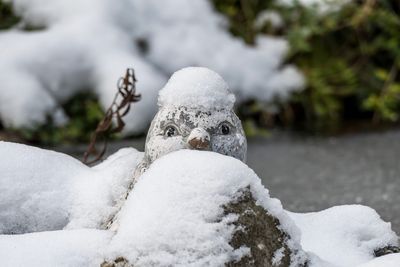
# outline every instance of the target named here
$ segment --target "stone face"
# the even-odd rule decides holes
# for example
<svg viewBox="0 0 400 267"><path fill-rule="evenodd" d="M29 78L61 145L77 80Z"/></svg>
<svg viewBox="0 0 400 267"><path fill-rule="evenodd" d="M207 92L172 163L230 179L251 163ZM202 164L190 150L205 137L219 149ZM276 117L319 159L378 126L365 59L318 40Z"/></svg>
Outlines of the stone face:
<svg viewBox="0 0 400 267"><path fill-rule="evenodd" d="M239 215L238 220L234 223L238 230L234 234L230 243L235 249L244 246L250 248L250 255L242 257L240 261L225 264L232 267L237 266L266 266L285 267L290 265L292 257L296 257L297 251L291 251L287 243L291 237L281 230L279 220L270 215L265 209L257 205L248 188L246 189L240 197L236 201L231 203L224 207L225 214L233 213ZM307 266L304 262L301 266Z"/></svg>
<svg viewBox="0 0 400 267"><path fill-rule="evenodd" d="M246 161L247 143L240 119L236 115L232 109L219 109L201 110L190 107L180 107L168 106L166 107L161 107L152 122L147 135L145 147L145 156L144 160L147 166L160 157L166 154L182 149L192 149L207 150L234 157L242 161ZM200 144L198 140L204 141Z"/></svg>

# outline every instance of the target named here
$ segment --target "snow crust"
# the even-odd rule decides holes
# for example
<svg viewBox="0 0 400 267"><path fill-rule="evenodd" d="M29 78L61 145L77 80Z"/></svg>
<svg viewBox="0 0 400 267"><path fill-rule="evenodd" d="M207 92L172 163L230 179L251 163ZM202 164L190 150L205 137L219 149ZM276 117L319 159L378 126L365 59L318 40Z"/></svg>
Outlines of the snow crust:
<svg viewBox="0 0 400 267"><path fill-rule="evenodd" d="M373 254L374 250L390 245L398 246L398 238L391 228L390 223L384 222L376 212L376 211L368 207L359 205L346 205L342 206L337 206L318 212L301 214L297 213L289 213L289 214L301 231L301 244L304 250L317 255L322 259L332 264L332 266L357 266L366 262L370 261L374 258Z"/></svg>
<svg viewBox="0 0 400 267"><path fill-rule="evenodd" d="M252 98L270 102L274 97L286 98L291 92L301 89L304 83L303 77L294 66L282 65L287 49L287 41L271 37L258 37L256 46L251 47L228 33L225 20L214 11L208 0L167 0L161 5L157 0L123 0L119 1L105 0L12 0L16 13L23 17L23 23L15 29L0 32L0 81L0 120L8 127L33 127L46 121L46 114L50 115L56 124L64 124L68 119L60 105L79 91L90 90L98 96L104 108L109 106L116 92L116 81L125 71L126 67L134 67L138 81L137 88L142 95L142 100L134 105L127 117L126 133L140 133L145 130L156 111L157 93L172 72L187 66L203 66L211 68L220 73L225 78L240 101ZM45 27L44 30L25 32L19 29L27 24L36 27Z"/></svg>
<svg viewBox="0 0 400 267"><path fill-rule="evenodd" d="M158 105L161 107L169 106L180 107L189 107L195 109L232 109L235 101L235 96L229 91L229 87L220 75L210 69L202 67L186 67L174 73L163 88L159 91Z"/></svg>
<svg viewBox="0 0 400 267"><path fill-rule="evenodd" d="M154 162L146 172L142 175L129 196L120 214L120 226L117 233L111 243L111 253L108 258L113 259L122 255L128 259L131 264L141 266L220 266L227 262L238 259L249 252L249 248L243 247L235 250L228 244L236 228L230 223L237 219L237 215L223 216L223 205L227 204L238 197L241 193L241 189L249 187L258 204L263 207L280 220L282 227L292 238L291 248L300 248L295 245L299 241L300 235L297 228L282 208L280 201L269 197L268 191L262 185L257 175L242 162L233 158L210 152L202 152L190 150L181 150L162 157Z"/></svg>
<svg viewBox="0 0 400 267"><path fill-rule="evenodd" d="M142 159L142 154L133 149L122 149L103 163L91 169L73 158L64 154L19 144L4 142L0 142L0 193L0 233L23 233L63 229L64 227L73 228L96 228L115 211L115 203L126 191L136 165Z"/></svg>

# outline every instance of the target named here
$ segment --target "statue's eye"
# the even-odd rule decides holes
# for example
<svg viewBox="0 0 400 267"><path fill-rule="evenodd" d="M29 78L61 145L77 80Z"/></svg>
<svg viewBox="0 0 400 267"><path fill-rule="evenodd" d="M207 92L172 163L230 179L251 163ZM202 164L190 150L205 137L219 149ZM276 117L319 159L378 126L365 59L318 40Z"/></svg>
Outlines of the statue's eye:
<svg viewBox="0 0 400 267"><path fill-rule="evenodd" d="M178 135L178 131L176 127L172 125L168 126L165 128L164 135L168 137L172 137Z"/></svg>
<svg viewBox="0 0 400 267"><path fill-rule="evenodd" d="M226 135L230 134L231 130L229 124L225 123L222 123L220 127L220 131L222 135Z"/></svg>

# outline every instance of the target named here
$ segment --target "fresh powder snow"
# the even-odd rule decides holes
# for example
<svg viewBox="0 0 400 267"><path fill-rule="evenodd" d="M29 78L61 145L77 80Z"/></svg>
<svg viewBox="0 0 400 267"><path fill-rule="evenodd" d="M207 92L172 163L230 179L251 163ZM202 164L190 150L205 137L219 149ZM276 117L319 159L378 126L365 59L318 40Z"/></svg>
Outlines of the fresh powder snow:
<svg viewBox="0 0 400 267"><path fill-rule="evenodd" d="M256 174L241 161L212 152L182 150L168 154L155 161L139 179L121 209L119 226L115 231L101 230L102 224L112 213L126 191L136 165L144 155L133 149L122 149L97 166L90 168L64 154L13 143L0 142L0 153L2 160L0 164L0 227L0 254L3 266L98 266L104 259L111 260L123 255L132 264L141 266L152 265L174 265L179 266L220 265L248 254L250 249L244 246L235 250L228 244L236 227L231 223L238 217L234 215L223 216L222 206L237 198L241 189L249 187L257 203L280 221L282 229L290 235L291 241L288 245L293 249L302 249L308 253L299 256L309 258L311 267L394 267L399 261L399 254L388 255L374 259L373 250L389 245L398 245L398 239L388 223L383 222L375 211L368 207L356 205L339 206L319 212L301 214L284 211L279 200L271 198ZM277 265L282 255L281 250L276 250L274 259ZM6 233L26 233L10 235Z"/></svg>
<svg viewBox="0 0 400 267"><path fill-rule="evenodd" d="M234 200L241 194L241 190L249 187L258 205L262 206L273 216L279 219L282 229L289 234L293 241L287 245L294 250L299 249L300 234L297 227L283 209L279 200L270 198L267 190L262 186L261 181L254 172L239 160L212 152L205 152L189 150L182 150L167 155L155 161L150 167L139 179L129 196L120 214L119 228L111 243L111 253L108 258L112 260L119 256L125 257L135 266L220 266L229 261L236 260L249 253L249 248L244 247L234 250L229 243L235 230L235 226L230 224L237 219L237 215L231 215L223 216L223 206Z"/></svg>
<svg viewBox="0 0 400 267"><path fill-rule="evenodd" d="M142 159L142 154L131 148L122 149L103 163L93 168L88 167L70 156L64 154L15 143L0 142L0 193L0 234L15 234L62 229L67 226L71 228L94 228L98 227L113 214L115 202L126 192L131 176L136 165Z"/></svg>
<svg viewBox="0 0 400 267"><path fill-rule="evenodd" d="M342 206L336 206L319 212L307 213L303 214L297 213L289 213L290 217L295 221L297 226L301 229L301 244L304 250L311 252L317 255L322 259L335 265L345 267L358 265L369 261L374 258L373 251L388 245L398 246L398 236L391 230L391 224L384 222L376 212L376 211L368 207L360 205L344 205Z"/></svg>
<svg viewBox="0 0 400 267"><path fill-rule="evenodd" d="M16 235L0 235L0 255L2 267L23 267L27 266L36 267L99 267L103 260L104 250L112 237L112 233L108 231L97 230L93 229L83 229L79 230L72 230L54 231Z"/></svg>
<svg viewBox="0 0 400 267"><path fill-rule="evenodd" d="M158 105L160 106L189 107L193 109L225 109L229 110L232 109L235 101L235 96L231 93L228 85L220 75L210 69L202 67L186 67L174 73L163 88L159 91Z"/></svg>

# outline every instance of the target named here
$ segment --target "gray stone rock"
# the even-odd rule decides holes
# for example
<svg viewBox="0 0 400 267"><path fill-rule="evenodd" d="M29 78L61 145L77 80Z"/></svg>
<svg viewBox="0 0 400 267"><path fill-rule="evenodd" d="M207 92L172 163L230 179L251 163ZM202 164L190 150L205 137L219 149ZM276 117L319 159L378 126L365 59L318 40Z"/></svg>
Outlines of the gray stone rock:
<svg viewBox="0 0 400 267"><path fill-rule="evenodd" d="M238 261L227 262L226 266L232 267L241 266L255 266L278 267L290 267L291 262L296 262L306 254L302 251L290 249L289 242L292 238L281 229L279 220L266 211L263 207L257 205L255 200L252 195L249 188L245 188L239 198L234 200L224 207L224 216L231 214L238 215L238 219L233 223L236 229L229 244L236 249L244 246L250 248L250 253L242 258ZM133 267L124 257L119 257L112 262L104 262L100 267ZM294 266L304 267L308 265L304 256L304 260ZM275 252L280 251L280 258Z"/></svg>
<svg viewBox="0 0 400 267"><path fill-rule="evenodd" d="M267 266L286 267L299 256L299 253L305 254L301 251L294 251L289 248L288 242L291 237L281 229L279 220L275 218L261 207L257 205L249 189L246 189L240 197L240 198L224 207L225 213L228 214L232 213L239 215L238 220L234 223L238 229L234 234L230 243L235 249L244 246L250 248L250 255L241 258L238 262L230 262L226 265L231 267L238 266ZM276 252L280 250L281 254L280 259L276 258ZM306 261L297 265L300 266L306 266Z"/></svg>

